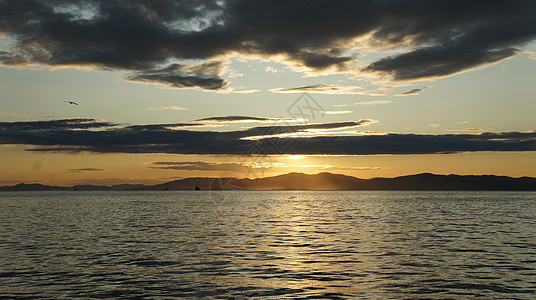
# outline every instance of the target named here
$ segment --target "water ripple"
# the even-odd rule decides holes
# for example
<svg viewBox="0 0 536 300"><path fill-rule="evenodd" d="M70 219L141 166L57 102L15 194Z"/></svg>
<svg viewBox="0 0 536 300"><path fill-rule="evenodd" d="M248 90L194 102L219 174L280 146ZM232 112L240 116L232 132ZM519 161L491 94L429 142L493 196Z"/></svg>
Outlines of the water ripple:
<svg viewBox="0 0 536 300"><path fill-rule="evenodd" d="M0 201L0 298L12 299L63 298L149 298L281 299L370 299L431 299L486 298L528 299L536 292L536 193L478 192L244 192L238 201L213 203L208 192L163 192L83 192L1 193Z"/></svg>

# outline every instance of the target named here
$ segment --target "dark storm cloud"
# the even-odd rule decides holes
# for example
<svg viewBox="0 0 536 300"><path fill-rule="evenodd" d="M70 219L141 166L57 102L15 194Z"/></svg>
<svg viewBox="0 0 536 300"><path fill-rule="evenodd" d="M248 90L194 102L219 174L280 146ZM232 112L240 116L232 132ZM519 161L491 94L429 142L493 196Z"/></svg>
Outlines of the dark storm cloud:
<svg viewBox="0 0 536 300"><path fill-rule="evenodd" d="M171 69L177 67L164 65L174 60L196 59L207 60L235 53L265 57L283 57L297 65L315 71L356 71L354 53L363 48L367 50L399 48L399 54L369 63L362 71L392 76L396 80L411 80L445 76L509 58L518 52L516 48L534 39L536 35L536 2L531 0L498 1L494 0L455 0L443 1L411 0L407 1L389 0L378 1L320 0L297 1L277 0L264 1L258 0L197 1L177 0L144 1L103 0L2 0L0 4L0 32L10 36L17 41L12 48L0 53L0 62L7 65L45 64L54 66L71 65L133 71L130 80L164 84L178 88L195 87L212 90L225 89L226 81L218 76L200 76ZM355 44L356 39L370 37L367 41Z"/></svg>
<svg viewBox="0 0 536 300"><path fill-rule="evenodd" d="M0 129L0 144L24 144L40 146L51 146L52 150L104 152L149 153L227 153L240 153L252 142L241 140L241 138L270 134L299 132L308 129L328 129L358 126L369 122L369 120L363 120L355 122L348 122L302 125L296 126L274 126L254 127L246 130L221 132L213 131L192 131L183 129L179 127L201 125L192 123L137 125L111 128L107 130L81 130L76 124L72 127L58 127L57 124L72 123L72 119L63 120L47 121L26 122L22 128L18 122L4 122ZM47 128L46 124L52 125Z"/></svg>
<svg viewBox="0 0 536 300"><path fill-rule="evenodd" d="M400 13L394 15L403 18L409 9L417 13L410 22L388 24L373 34L378 40L393 44L400 42L408 44L417 48L405 53L381 59L371 64L364 69L366 71L392 75L395 80L410 80L445 76L484 65L497 62L510 57L519 52L514 46L521 45L532 40L536 37L536 2L532 1L430 1L424 6L410 6L408 2L399 2Z"/></svg>
<svg viewBox="0 0 536 300"><path fill-rule="evenodd" d="M243 140L243 138L258 136L269 136L313 130L343 129L371 124L372 120L363 120L352 122L329 123L289 126L265 126L236 131L193 131L181 129L169 129L167 124L151 127L144 125L96 130L87 130L82 128L54 125L72 121L70 120L50 121L51 126L47 128L40 122L25 122L25 126L9 125L21 122L3 123L0 127L0 144L33 145L32 151L83 151L107 153L159 153L182 154L306 154L358 155L377 154L418 154L484 151L536 151L536 131L528 132L508 132L472 134L444 134L440 135L418 134L402 134L339 136L325 136L294 138L262 138L255 141Z"/></svg>

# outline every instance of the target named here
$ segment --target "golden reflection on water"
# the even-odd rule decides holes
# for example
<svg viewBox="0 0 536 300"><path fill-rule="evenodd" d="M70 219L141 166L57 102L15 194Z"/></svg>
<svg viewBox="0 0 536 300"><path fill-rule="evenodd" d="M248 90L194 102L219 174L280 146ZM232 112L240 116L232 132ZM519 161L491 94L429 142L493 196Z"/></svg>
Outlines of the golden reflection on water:
<svg viewBox="0 0 536 300"><path fill-rule="evenodd" d="M536 193L362 192L296 192L243 192L240 198L214 203L207 192L49 193L39 198L24 193L0 200L0 257L4 263L0 273L0 295L23 295L50 297L81 295L95 297L207 297L224 298L245 297L272 298L314 297L327 298L417 298L421 297L444 298L527 298L533 288L532 279L536 271L535 239L536 235Z"/></svg>

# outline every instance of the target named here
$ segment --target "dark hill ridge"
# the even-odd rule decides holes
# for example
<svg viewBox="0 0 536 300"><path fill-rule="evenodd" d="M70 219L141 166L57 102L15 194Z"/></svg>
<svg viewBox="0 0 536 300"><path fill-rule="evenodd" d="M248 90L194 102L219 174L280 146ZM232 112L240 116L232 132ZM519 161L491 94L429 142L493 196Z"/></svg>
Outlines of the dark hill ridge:
<svg viewBox="0 0 536 300"><path fill-rule="evenodd" d="M124 185L104 186L82 185L67 187L49 186L38 184L26 184L22 183L17 185L0 187L0 191L37 191L56 190L61 191L74 190L194 190L197 185L201 190L230 190L234 189L253 190L439 190L468 190L511 191L536 191L536 178L528 177L513 178L505 176L485 175L438 175L427 173L389 178L361 179L345 175L324 172L314 175L299 173L292 173L270 177L254 179L218 178L202 177L188 178L152 186L122 184Z"/></svg>

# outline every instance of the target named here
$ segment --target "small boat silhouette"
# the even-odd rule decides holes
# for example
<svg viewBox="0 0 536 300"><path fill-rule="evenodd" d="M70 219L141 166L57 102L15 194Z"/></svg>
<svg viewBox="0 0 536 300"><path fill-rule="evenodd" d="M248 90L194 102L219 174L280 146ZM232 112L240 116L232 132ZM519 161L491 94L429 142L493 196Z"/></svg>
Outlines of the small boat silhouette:
<svg viewBox="0 0 536 300"><path fill-rule="evenodd" d="M195 188L195 190L201 190L199 186L196 185Z"/></svg>

